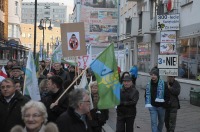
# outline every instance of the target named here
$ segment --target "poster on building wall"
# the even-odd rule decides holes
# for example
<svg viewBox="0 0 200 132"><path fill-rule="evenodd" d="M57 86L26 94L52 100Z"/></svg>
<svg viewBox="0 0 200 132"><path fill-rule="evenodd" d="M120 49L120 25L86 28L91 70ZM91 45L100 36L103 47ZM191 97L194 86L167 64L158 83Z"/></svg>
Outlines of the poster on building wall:
<svg viewBox="0 0 200 132"><path fill-rule="evenodd" d="M96 8L117 8L117 0L82 0L82 5L91 7Z"/></svg>
<svg viewBox="0 0 200 132"><path fill-rule="evenodd" d="M77 56L86 55L86 51L85 36L84 23L82 22L78 23L62 23L61 26L61 35L62 45L62 49L63 57Z"/></svg>
<svg viewBox="0 0 200 132"><path fill-rule="evenodd" d="M180 17L179 14L176 14L172 15L157 15L157 30L179 30Z"/></svg>
<svg viewBox="0 0 200 132"><path fill-rule="evenodd" d="M161 35L161 41L159 42L166 43L176 43L176 31L162 31L159 33L161 33L160 37Z"/></svg>
<svg viewBox="0 0 200 132"><path fill-rule="evenodd" d="M80 21L84 22L85 26L85 30L86 36L85 35L86 42L87 44L91 44L97 46L106 46L112 42L117 40L117 28L118 23L117 18L118 18L117 9L117 0L84 0L82 1L81 12L82 13L81 16Z"/></svg>
<svg viewBox="0 0 200 132"><path fill-rule="evenodd" d="M176 43L160 43L160 54L175 54L176 52Z"/></svg>

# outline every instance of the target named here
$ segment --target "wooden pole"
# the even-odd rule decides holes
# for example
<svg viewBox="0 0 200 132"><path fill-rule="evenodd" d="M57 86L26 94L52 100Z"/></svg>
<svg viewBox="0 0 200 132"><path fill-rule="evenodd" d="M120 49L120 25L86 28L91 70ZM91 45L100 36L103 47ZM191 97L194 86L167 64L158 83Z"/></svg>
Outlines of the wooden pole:
<svg viewBox="0 0 200 132"><path fill-rule="evenodd" d="M68 87L60 96L55 102L58 102L62 97L70 88L81 76L85 73L88 68L88 67L84 70L83 70L81 74L71 83Z"/></svg>

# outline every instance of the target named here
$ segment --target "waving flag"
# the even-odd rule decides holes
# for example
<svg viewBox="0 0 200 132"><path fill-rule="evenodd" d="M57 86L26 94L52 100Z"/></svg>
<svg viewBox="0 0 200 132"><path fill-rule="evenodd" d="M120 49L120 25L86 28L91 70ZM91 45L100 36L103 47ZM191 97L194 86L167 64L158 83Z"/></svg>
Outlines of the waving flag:
<svg viewBox="0 0 200 132"><path fill-rule="evenodd" d="M61 44L59 44L52 54L52 62L55 63L61 63L62 55L62 51Z"/></svg>
<svg viewBox="0 0 200 132"><path fill-rule="evenodd" d="M0 71L0 83L3 79L7 78L7 74L5 68L4 67L4 65Z"/></svg>
<svg viewBox="0 0 200 132"><path fill-rule="evenodd" d="M95 108L93 107L93 103L91 95L91 89L89 87L88 80L87 82L86 71L82 76L81 80L79 84L78 88L84 88L88 90L89 90L90 94L89 96L90 98L90 109L91 109ZM92 81L91 79L90 84Z"/></svg>
<svg viewBox="0 0 200 132"><path fill-rule="evenodd" d="M120 90L121 86L119 82L119 77L117 68L117 64L114 53L114 44L112 44L104 50L92 63L90 66L95 75L96 78L98 83L98 89L99 97L98 108L101 109L106 109L113 108L120 103Z"/></svg>
<svg viewBox="0 0 200 132"><path fill-rule="evenodd" d="M38 81L36 75L36 67L34 61L33 55L31 51L29 51L28 59L27 62L25 75L24 88L23 95L25 95L31 97L32 100L36 100L37 101L41 100L38 84Z"/></svg>

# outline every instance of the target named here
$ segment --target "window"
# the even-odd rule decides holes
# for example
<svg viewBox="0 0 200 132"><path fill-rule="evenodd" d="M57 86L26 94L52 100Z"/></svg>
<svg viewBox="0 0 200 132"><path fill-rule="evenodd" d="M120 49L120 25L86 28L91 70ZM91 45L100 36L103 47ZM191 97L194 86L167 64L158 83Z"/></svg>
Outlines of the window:
<svg viewBox="0 0 200 132"><path fill-rule="evenodd" d="M46 15L50 15L50 12L47 11L43 13Z"/></svg>
<svg viewBox="0 0 200 132"><path fill-rule="evenodd" d="M27 38L31 38L31 34L26 35L29 37Z"/></svg>
<svg viewBox="0 0 200 132"><path fill-rule="evenodd" d="M26 34L24 33L22 33L22 37L25 38L26 36Z"/></svg>
<svg viewBox="0 0 200 132"><path fill-rule="evenodd" d="M181 39L178 44L177 46L177 50L179 55L179 77L181 78L185 78L195 80L200 80L200 37L196 37L198 38Z"/></svg>
<svg viewBox="0 0 200 132"><path fill-rule="evenodd" d="M132 19L127 19L126 24L126 34L130 34L131 36L131 31Z"/></svg>
<svg viewBox="0 0 200 132"><path fill-rule="evenodd" d="M142 43L144 44L139 44L138 47L138 70L144 72L149 72L150 70L151 61L150 63L151 48L151 44L149 43Z"/></svg>
<svg viewBox="0 0 200 132"><path fill-rule="evenodd" d="M19 9L18 5L19 6L17 1L15 1L15 14L18 15L18 7Z"/></svg>

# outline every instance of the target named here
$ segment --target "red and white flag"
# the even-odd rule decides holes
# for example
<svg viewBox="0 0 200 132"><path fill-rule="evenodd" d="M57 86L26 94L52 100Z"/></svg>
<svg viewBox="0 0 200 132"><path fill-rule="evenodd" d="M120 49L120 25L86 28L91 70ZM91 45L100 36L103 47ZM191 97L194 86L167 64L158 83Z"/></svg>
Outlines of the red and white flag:
<svg viewBox="0 0 200 132"><path fill-rule="evenodd" d="M7 74L5 68L4 67L4 65L0 71L0 78L7 78Z"/></svg>

